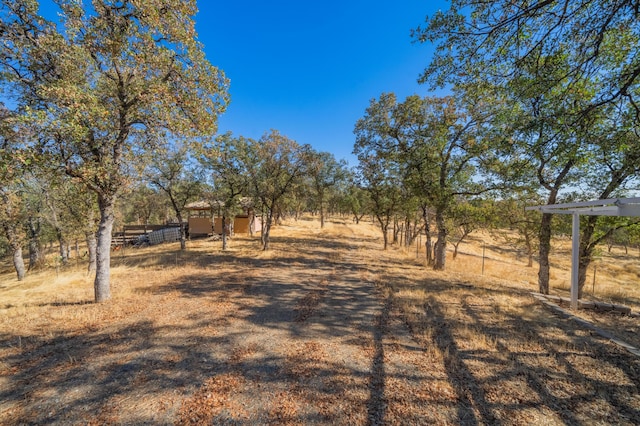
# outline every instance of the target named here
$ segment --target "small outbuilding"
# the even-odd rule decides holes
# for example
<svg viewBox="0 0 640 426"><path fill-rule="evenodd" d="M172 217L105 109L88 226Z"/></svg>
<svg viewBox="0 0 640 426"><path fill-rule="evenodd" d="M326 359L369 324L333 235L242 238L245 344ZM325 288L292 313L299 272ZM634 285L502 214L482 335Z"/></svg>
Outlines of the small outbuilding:
<svg viewBox="0 0 640 426"><path fill-rule="evenodd" d="M213 225L212 218L213 210L211 204L205 201L198 201L187 204L185 207L188 213L188 231L190 237L205 237L213 234Z"/></svg>
<svg viewBox="0 0 640 426"><path fill-rule="evenodd" d="M217 201L212 202L206 201L198 201L186 205L185 208L189 214L188 223L189 235L197 237L208 236L214 234L222 235L223 230L221 213L224 203ZM240 200L240 205L242 209L242 213L235 216L233 220L227 219L227 228L230 234L245 234L259 232L262 227L260 218L257 218L254 213L251 199L245 197Z"/></svg>

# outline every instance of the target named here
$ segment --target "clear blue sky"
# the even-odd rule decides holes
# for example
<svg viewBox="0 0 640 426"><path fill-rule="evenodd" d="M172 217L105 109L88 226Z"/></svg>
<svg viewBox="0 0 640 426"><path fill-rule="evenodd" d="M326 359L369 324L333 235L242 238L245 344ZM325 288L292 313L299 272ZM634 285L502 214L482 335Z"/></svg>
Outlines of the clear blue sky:
<svg viewBox="0 0 640 426"><path fill-rule="evenodd" d="M425 16L449 7L446 1L400 0L395 2L375 0L327 0L314 2L294 0L254 1L211 1L199 0L198 4L200 11L196 18L198 34L210 62L223 70L231 81L231 103L226 113L219 118L219 132L232 131L235 135L256 138L273 128L300 143L310 143L316 150L332 152L338 159L344 158L355 166L356 160L351 154L354 142L353 128L357 119L362 117L370 99L378 97L382 92L395 92L400 99L412 94L428 95L428 87L416 83L419 74L427 65L432 51L429 45L411 43L410 30L424 23Z"/></svg>
<svg viewBox="0 0 640 426"><path fill-rule="evenodd" d="M432 49L429 45L413 43L409 32L438 10L448 8L448 2L443 0L400 0L396 1L364 0L325 0L321 1L287 0L260 1L256 0L232 1L198 0L199 13L196 17L198 35L210 62L223 70L231 81L231 103L226 113L219 118L219 133L231 131L235 134L257 139L272 128L302 144L311 144L317 151L327 151L355 166L358 160L351 154L354 142L353 129L356 121L362 116L371 99L385 92L395 92L400 100L411 94L428 95L428 87L417 84L417 78L429 62ZM56 8L50 1L41 1L42 11L48 19L55 19Z"/></svg>

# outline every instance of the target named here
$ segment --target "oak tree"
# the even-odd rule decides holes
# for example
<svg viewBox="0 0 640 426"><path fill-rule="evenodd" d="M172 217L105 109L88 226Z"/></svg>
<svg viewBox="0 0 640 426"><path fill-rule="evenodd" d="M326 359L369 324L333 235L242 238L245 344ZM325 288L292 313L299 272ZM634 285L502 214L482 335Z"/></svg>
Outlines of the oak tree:
<svg viewBox="0 0 640 426"><path fill-rule="evenodd" d="M97 252L97 267L94 285L96 302L110 299L110 249L116 199L130 180L131 168L139 153L152 148L168 133L191 135L214 134L218 114L224 111L228 101L227 89L228 83L222 72L209 63L197 38L194 19L197 9L195 0L172 2L161 0L94 0L89 8L74 0L58 0L60 22L50 22L38 15L38 2L34 0L2 0L0 38L2 83L20 105L30 109L29 118L48 136L41 149L62 166L67 174L79 180L97 196L100 211Z"/></svg>

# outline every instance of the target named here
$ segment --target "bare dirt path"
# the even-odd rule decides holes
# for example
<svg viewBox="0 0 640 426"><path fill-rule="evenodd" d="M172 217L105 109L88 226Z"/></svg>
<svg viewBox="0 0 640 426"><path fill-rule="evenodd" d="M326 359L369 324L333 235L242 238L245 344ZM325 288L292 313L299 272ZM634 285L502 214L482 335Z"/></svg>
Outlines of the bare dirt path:
<svg viewBox="0 0 640 426"><path fill-rule="evenodd" d="M230 253L212 252L210 243L192 244L189 253L179 255L169 248L131 252L114 267L114 301L101 305L87 303L91 295L74 293L55 280L56 303L47 298L21 302L7 299L0 313L0 424L470 424L640 424L640 363L614 346L548 313L531 298L527 290L492 282L472 283L455 275L431 272L398 251L382 252L376 228L335 221L321 231L316 221L303 220L277 229L270 253L257 252L254 240L235 239Z"/></svg>
<svg viewBox="0 0 640 426"><path fill-rule="evenodd" d="M210 381L181 407L179 423L236 423L337 424L432 423L437 417L428 418L426 407L435 395L423 395L421 380L432 380L432 373L420 372L422 352L398 319L390 316L390 302L372 280L378 274L370 257L371 245L377 245L377 240L355 236L350 227L337 225L328 233L314 235L312 241L292 241L287 244L287 252L300 255L309 250L313 251L312 262L278 256L278 261L290 263L285 274L277 268L264 268L235 301L245 312L224 330L229 337L226 353L231 353L231 362L219 374L223 379ZM216 394L225 402L208 406L207 399ZM397 392L403 403L397 405L391 396ZM231 387L225 385L230 379L235 385ZM404 409L397 412L396 405Z"/></svg>

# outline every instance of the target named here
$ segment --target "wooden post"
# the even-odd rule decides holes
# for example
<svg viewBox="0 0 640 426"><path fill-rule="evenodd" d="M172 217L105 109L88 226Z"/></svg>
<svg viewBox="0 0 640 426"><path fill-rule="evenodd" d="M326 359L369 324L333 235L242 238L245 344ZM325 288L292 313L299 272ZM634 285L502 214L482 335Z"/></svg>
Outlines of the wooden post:
<svg viewBox="0 0 640 426"><path fill-rule="evenodd" d="M481 275L484 275L485 267L485 257L486 245L487 244L483 243L483 247L482 262L482 270Z"/></svg>

